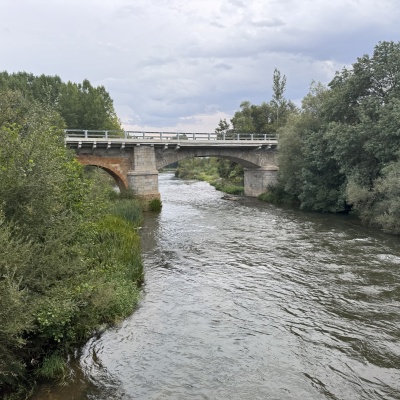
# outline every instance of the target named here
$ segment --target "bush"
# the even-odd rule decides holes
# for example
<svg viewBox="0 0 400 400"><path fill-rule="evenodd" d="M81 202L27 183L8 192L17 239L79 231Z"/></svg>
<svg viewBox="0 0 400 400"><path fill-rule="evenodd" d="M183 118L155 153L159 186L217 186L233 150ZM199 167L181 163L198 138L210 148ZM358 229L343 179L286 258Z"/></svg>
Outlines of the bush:
<svg viewBox="0 0 400 400"><path fill-rule="evenodd" d="M152 211L160 211L162 207L162 203L160 199L154 199L149 202L149 210Z"/></svg>
<svg viewBox="0 0 400 400"><path fill-rule="evenodd" d="M297 200L291 195L285 191L282 185L278 184L269 186L267 191L260 194L258 197L259 200L275 204L282 204L299 205L299 201Z"/></svg>

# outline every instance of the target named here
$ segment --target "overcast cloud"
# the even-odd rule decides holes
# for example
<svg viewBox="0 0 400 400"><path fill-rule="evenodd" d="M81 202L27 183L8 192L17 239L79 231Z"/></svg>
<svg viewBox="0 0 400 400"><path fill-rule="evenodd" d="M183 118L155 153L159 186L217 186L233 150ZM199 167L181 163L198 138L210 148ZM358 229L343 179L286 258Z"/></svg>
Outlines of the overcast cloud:
<svg viewBox="0 0 400 400"><path fill-rule="evenodd" d="M273 69L278 68L287 78L286 98L298 103L307 93L312 80L328 83L336 71L355 62L363 54L372 54L373 48L380 40L400 41L400 0L205 0L0 0L0 70L11 72L26 71L34 74L58 75L65 81L81 82L86 78L94 85L103 85L113 98L116 111L126 129L210 132L214 130L220 118L230 118L244 99L257 104L271 99Z"/></svg>

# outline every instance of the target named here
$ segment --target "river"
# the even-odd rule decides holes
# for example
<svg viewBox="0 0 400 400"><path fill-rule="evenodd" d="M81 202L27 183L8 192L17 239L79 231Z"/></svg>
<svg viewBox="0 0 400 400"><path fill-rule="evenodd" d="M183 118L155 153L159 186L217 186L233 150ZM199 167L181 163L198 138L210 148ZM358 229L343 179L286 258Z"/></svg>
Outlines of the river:
<svg viewBox="0 0 400 400"><path fill-rule="evenodd" d="M400 253L399 238L368 229L351 217L311 213L271 205L247 198L236 201L223 200L221 194L205 182L175 180L172 173L160 174L159 185L163 204L162 213L147 215L142 231L143 260L145 267L145 284L139 308L120 325L89 341L77 356L75 383L65 387L41 388L35 399L71 400L196 399L270 400L373 399L400 399Z"/></svg>

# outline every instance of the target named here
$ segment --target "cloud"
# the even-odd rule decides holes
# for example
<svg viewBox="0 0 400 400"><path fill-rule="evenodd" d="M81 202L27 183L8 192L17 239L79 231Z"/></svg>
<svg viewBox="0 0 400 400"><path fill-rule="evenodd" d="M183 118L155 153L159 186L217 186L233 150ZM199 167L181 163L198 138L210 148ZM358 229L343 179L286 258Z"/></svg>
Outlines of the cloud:
<svg viewBox="0 0 400 400"><path fill-rule="evenodd" d="M0 15L0 49L2 68L10 72L23 70L37 74L59 75L63 80L81 81L86 78L94 84L105 86L112 96L117 112L126 126L169 129L210 128L210 121L218 123L220 115L232 116L244 99L256 104L271 99L273 69L278 68L287 78L286 97L298 102L307 94L310 82L316 80L327 84L333 77L335 71L356 61L357 57L370 53L379 40L399 40L398 22L400 15L400 3L396 0L336 0L330 3L323 0L195 0L134 0L12 0L5 0Z"/></svg>

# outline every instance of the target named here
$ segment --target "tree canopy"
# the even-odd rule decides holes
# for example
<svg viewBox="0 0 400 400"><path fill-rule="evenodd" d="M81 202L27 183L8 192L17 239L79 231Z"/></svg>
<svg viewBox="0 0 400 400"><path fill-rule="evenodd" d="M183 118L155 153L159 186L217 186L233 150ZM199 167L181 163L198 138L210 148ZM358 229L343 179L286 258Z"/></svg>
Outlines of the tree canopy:
<svg viewBox="0 0 400 400"><path fill-rule="evenodd" d="M113 106L113 102L110 96L103 86L93 87L90 82L86 79L81 83L64 82L57 76L48 76L44 75L38 76L25 72L21 72L10 74L4 71L0 73L0 91L8 90L21 92L26 99L31 100L35 100L44 105L50 106L61 115L65 122L65 127L71 129L115 130L121 130L121 126Z"/></svg>
<svg viewBox="0 0 400 400"><path fill-rule="evenodd" d="M398 176L400 144L400 43L388 42L381 42L376 45L372 56L366 55L359 58L351 67L338 72L327 87L313 83L309 93L303 100L300 114L290 117L284 126L280 128L280 162L279 185L293 201L298 202L302 208L333 212L347 212L351 210L359 214L365 222L378 226L391 233L400 233L400 198L397 194L400 190L400 181L393 177Z"/></svg>
<svg viewBox="0 0 400 400"><path fill-rule="evenodd" d="M231 119L232 129L226 120L220 120L218 127L216 129L216 133L226 133L224 134L238 133L276 134L279 128L284 125L291 114L297 112L297 108L293 102L286 99L284 95L286 88L286 76L281 74L279 70L275 69L273 75L273 82L272 89L273 91L272 98L268 103L264 102L259 105L252 104L250 101L244 101L240 104L240 108Z"/></svg>

